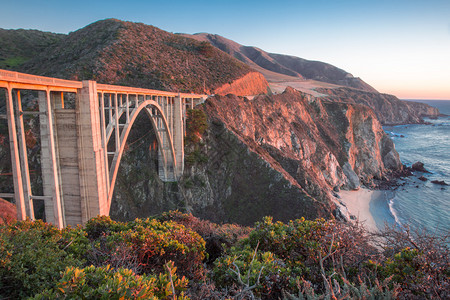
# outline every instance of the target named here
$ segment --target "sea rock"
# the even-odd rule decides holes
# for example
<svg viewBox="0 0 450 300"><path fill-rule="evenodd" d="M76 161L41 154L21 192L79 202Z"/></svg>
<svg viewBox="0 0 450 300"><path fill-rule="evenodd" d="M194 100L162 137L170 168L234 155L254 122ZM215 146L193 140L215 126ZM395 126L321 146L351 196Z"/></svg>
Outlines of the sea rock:
<svg viewBox="0 0 450 300"><path fill-rule="evenodd" d="M446 181L441 180L434 180L430 182L434 184L447 186L450 185L445 182Z"/></svg>
<svg viewBox="0 0 450 300"><path fill-rule="evenodd" d="M418 179L425 182L429 180L426 178L427 177L422 176L421 175Z"/></svg>
<svg viewBox="0 0 450 300"><path fill-rule="evenodd" d="M429 171L424 168L424 164L422 162L418 161L414 163L411 168L416 171L418 171L426 173L430 173Z"/></svg>

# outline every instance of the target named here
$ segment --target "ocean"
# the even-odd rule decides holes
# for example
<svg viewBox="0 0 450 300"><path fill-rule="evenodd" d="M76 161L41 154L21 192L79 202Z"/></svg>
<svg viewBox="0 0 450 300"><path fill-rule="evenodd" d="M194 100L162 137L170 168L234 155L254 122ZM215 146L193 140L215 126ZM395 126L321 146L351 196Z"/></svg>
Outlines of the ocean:
<svg viewBox="0 0 450 300"><path fill-rule="evenodd" d="M382 204L378 203L373 212L379 214L388 211L389 215L385 215L385 219L388 223L407 224L414 228L424 228L433 233L450 233L450 186L444 186L431 183L432 180L443 180L450 185L450 100L410 100L428 104L439 109L441 113L448 115L435 120L427 118L424 119L432 125L411 125L385 126L384 130L390 135L394 142L403 164L410 166L417 161L423 162L425 168L432 173L424 173L416 172L414 176L402 179L403 185L391 193L387 193L387 203ZM427 178L426 182L417 179L422 175Z"/></svg>

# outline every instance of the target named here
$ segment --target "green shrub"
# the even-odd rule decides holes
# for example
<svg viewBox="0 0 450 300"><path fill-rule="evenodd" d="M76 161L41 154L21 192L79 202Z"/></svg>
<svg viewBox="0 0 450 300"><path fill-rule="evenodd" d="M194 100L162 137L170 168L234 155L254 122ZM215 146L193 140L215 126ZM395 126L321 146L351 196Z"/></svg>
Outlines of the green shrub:
<svg viewBox="0 0 450 300"><path fill-rule="evenodd" d="M322 237L327 234L330 225L327 221L320 219L313 221L302 219L292 220L286 224L279 222L273 222L272 217L265 217L262 222L255 223L255 230L250 233L249 240L250 246L255 247L258 243L263 251L270 251L274 253L279 257L291 263L299 262L317 258L318 252L322 250Z"/></svg>
<svg viewBox="0 0 450 300"><path fill-rule="evenodd" d="M254 248L257 244L262 251L270 251L283 261L290 270L290 276L294 278L299 277L311 282L317 292L324 292L329 284L323 279L329 277L343 285L344 279L354 282L358 282L361 269L365 263L376 251L372 246L368 245L367 240L362 227L338 222L319 219L311 221L303 218L289 221L288 223L274 222L271 217L265 217L262 222L257 222L253 231L249 235L249 239L243 242Z"/></svg>
<svg viewBox="0 0 450 300"><path fill-rule="evenodd" d="M109 216L98 216L91 219L86 223L85 228L87 235L90 240L95 240L102 236L110 234L112 232L117 232L122 231L127 229L125 223L113 221Z"/></svg>
<svg viewBox="0 0 450 300"><path fill-rule="evenodd" d="M207 117L204 111L199 109L187 109L186 128L186 136L185 140L187 145L194 144L198 143L206 130L208 128Z"/></svg>
<svg viewBox="0 0 450 300"><path fill-rule="evenodd" d="M322 219L311 221L303 219L293 220L286 224L281 222L273 222L272 217L265 217L262 222L257 222L254 229L249 236L248 243L252 248L258 245L262 251L270 251L285 262L291 269L293 277L300 276L315 283L322 282L319 261L321 256L324 257L328 245L324 244L323 236L327 235L330 224Z"/></svg>
<svg viewBox="0 0 450 300"><path fill-rule="evenodd" d="M199 164L205 163L208 161L208 157L202 153L200 149L194 149L194 150L188 153L185 157L185 161L186 165L191 166L197 163L201 163Z"/></svg>
<svg viewBox="0 0 450 300"><path fill-rule="evenodd" d="M134 271L149 273L158 273L163 271L164 264L168 261L173 261L181 274L194 278L201 278L204 272L202 262L205 256L205 241L195 232L178 223L171 221L162 222L155 219L139 219L126 223L112 221L109 217L98 217L89 221L86 227L89 237L99 237L92 241L93 245L92 257L96 258L91 262L97 265L112 264L116 267L124 266L126 267L135 266Z"/></svg>
<svg viewBox="0 0 450 300"><path fill-rule="evenodd" d="M173 261L166 264L166 274L137 276L133 271L121 268L116 270L111 269L110 266L100 267L96 267L92 266L81 269L71 267L66 269L61 278L57 283L55 287L36 295L33 299L39 300L42 299L181 299L187 299L182 292L186 289L188 282L185 278L178 278L176 274L176 269L173 265Z"/></svg>
<svg viewBox="0 0 450 300"><path fill-rule="evenodd" d="M52 286L55 278L59 278L60 272L64 271L67 266L82 266L83 262L82 257L88 246L84 237L78 229L74 230L69 228L61 231L54 226L50 224L45 223L40 220L34 221L27 220L14 223L0 227L0 298L7 298L18 299L34 295L36 292Z"/></svg>
<svg viewBox="0 0 450 300"><path fill-rule="evenodd" d="M295 288L295 277L291 277L291 270L287 267L283 261L270 252L262 252L257 249L252 250L248 244L242 249L233 247L229 250L228 254L220 258L215 261L212 276L216 283L220 287L229 287L235 285L241 288L242 292L250 292L255 295L267 299L277 299L281 297L283 292L291 291L291 288Z"/></svg>
<svg viewBox="0 0 450 300"><path fill-rule="evenodd" d="M336 299L381 299L385 300L394 299L398 299L399 291L400 290L398 286L390 287L389 284L390 278L380 283L376 280L374 285L369 286L362 282L357 284L353 284L346 280L342 284L335 280L331 285L331 289L329 289L323 293L316 294L310 282L304 281L297 283L299 292L296 295L288 293L284 293L284 299L289 300L303 300Z"/></svg>
<svg viewBox="0 0 450 300"><path fill-rule="evenodd" d="M439 261L431 261L427 259L426 255L417 249L413 249L406 247L392 257L379 263L371 261L367 262L367 267L376 273L378 279L391 278L391 285L396 284L401 288L403 297L410 298L445 298L450 295L448 294L450 270L448 261L446 257L441 257ZM441 264L445 264L443 268Z"/></svg>

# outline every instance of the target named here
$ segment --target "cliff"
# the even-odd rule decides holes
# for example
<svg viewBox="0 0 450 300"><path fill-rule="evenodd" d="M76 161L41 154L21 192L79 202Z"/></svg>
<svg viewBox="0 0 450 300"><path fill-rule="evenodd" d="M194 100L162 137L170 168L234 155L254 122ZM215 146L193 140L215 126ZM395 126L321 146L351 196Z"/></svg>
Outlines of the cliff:
<svg viewBox="0 0 450 300"><path fill-rule="evenodd" d="M138 180L128 171L134 168L124 165L120 172L120 184L116 187L121 195L134 194L126 201L126 196L113 202L113 216L120 219L129 219L147 214L154 214L164 209L184 208L198 216L214 221L250 224L265 215L273 215L276 220L287 220L303 216L310 219L318 217L329 218L335 210L333 188L356 189L362 184L372 185L374 179L383 178L387 174L402 167L397 153L391 140L384 132L373 111L365 106L356 104L325 102L292 89L288 89L282 94L270 96L260 94L251 100L233 95L210 97L201 108L206 112L209 127L198 144L186 147L187 163L184 176L178 184L162 184L154 174L150 182L143 178ZM149 165L147 159L130 159L130 164ZM146 187L137 189L136 182ZM140 155L146 155L143 149Z"/></svg>
<svg viewBox="0 0 450 300"><path fill-rule="evenodd" d="M207 112L211 118L219 120L244 141L251 141L249 148L260 154L265 158L269 156L276 160L307 192L316 197L322 198L323 194L335 187L345 186L356 189L359 185L352 181L352 173L347 171L349 165L352 171L367 184L374 178L382 178L388 169L395 170L402 167L394 149L393 144L384 132L373 111L362 105L353 105L342 103L327 103L289 88L282 94L269 97L264 95L256 97L251 101L245 101L230 95L226 97L215 97L208 101Z"/></svg>
<svg viewBox="0 0 450 300"><path fill-rule="evenodd" d="M373 109L377 117L383 125L392 125L403 124L422 123L425 121L421 118L425 116L436 117L440 114L439 110L426 104L413 102L403 101L392 95L387 94L375 93L351 89L342 87L343 88L327 89L317 89L317 91L327 95L324 99L334 102L341 102L363 104Z"/></svg>

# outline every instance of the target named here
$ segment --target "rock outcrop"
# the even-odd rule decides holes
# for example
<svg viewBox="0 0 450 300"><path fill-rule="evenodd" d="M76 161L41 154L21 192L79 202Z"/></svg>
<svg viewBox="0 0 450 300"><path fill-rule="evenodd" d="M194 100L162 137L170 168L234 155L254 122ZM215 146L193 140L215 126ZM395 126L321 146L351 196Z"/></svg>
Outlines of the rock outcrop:
<svg viewBox="0 0 450 300"><path fill-rule="evenodd" d="M413 170L425 173L430 173L429 171L425 169L424 165L425 164L419 161L418 161L414 163L413 163L411 167Z"/></svg>

